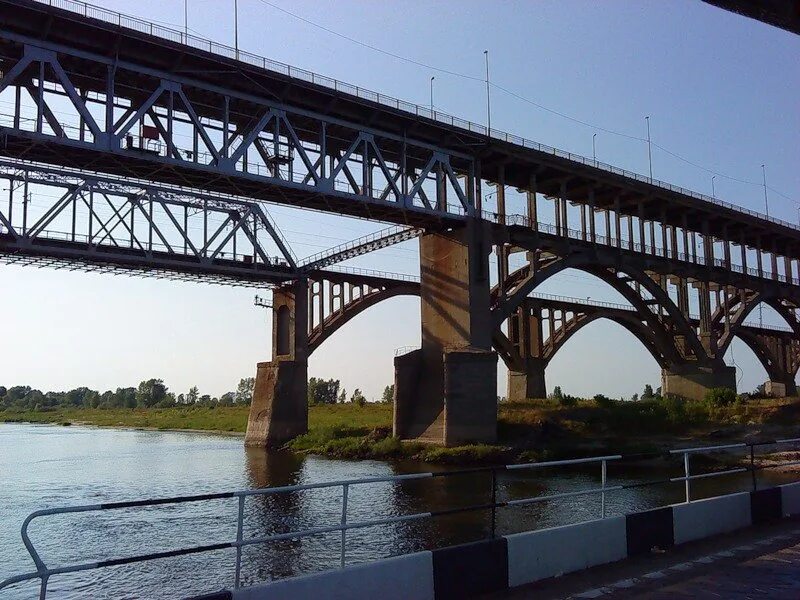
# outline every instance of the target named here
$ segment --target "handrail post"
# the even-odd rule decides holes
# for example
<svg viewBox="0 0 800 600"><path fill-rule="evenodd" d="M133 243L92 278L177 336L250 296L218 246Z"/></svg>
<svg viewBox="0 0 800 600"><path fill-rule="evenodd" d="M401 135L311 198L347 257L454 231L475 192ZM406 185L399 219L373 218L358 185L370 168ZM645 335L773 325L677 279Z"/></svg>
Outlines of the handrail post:
<svg viewBox="0 0 800 600"><path fill-rule="evenodd" d="M234 588L239 589L240 585L241 559L242 555L243 529L243 523L245 495L240 495L239 498L238 508L237 529L236 559L235 572L235 579Z"/></svg>
<svg viewBox="0 0 800 600"><path fill-rule="evenodd" d="M346 532L347 515L348 495L349 483L343 483L343 491L342 510L341 523L342 527L341 534L340 567L344 569L345 563Z"/></svg>
<svg viewBox="0 0 800 600"><path fill-rule="evenodd" d="M497 485L496 468L492 468L491 473L491 501L492 505L491 510L491 537L493 540L496 536L496 497Z"/></svg>
<svg viewBox="0 0 800 600"><path fill-rule="evenodd" d="M685 502L688 503L690 502L690 476L689 455L688 451L684 453L684 460L685 482Z"/></svg>
<svg viewBox="0 0 800 600"><path fill-rule="evenodd" d="M601 519L605 519L606 509L606 496L605 490L607 478L607 461L603 460L601 463Z"/></svg>

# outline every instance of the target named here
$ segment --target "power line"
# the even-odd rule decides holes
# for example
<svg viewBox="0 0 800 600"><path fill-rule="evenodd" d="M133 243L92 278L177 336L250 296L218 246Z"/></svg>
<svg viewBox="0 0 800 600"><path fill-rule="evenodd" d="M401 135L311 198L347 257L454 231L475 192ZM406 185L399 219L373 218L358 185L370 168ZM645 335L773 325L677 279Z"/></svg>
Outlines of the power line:
<svg viewBox="0 0 800 600"><path fill-rule="evenodd" d="M278 11L332 35L373 51L410 64L463 79L486 84L486 79L439 67L395 53L362 41L329 28L288 10L267 0L258 1ZM645 138L597 125L543 105L494 82L489 82L490 86L514 98L547 112L588 128L633 141L648 142ZM656 143L652 143L653 146L673 157L689 165L716 176L747 185L760 186L763 183L743 179L714 170L699 164ZM800 201L792 198L778 190L769 186L770 190L784 198L800 205Z"/></svg>

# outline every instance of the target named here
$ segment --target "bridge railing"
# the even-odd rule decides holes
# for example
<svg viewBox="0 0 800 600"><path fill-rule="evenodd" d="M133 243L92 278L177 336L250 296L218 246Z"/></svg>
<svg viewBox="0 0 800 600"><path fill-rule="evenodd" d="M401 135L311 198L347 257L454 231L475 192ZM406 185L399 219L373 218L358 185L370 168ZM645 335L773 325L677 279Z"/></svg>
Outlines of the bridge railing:
<svg viewBox="0 0 800 600"><path fill-rule="evenodd" d="M21 528L22 540L36 567L34 571L10 577L0 582L0 590L26 581L39 580L40 600L46 598L49 579L54 576L195 554L231 550L235 552L234 588L241 587L242 554L243 548L283 540L295 540L339 532L339 567L345 567L347 532L355 530L473 512L490 512L490 537L496 537L497 509L590 496L600 496L599 519L606 518L606 494L652 486L685 482L685 502L692 502L690 486L692 481L751 472L753 490L757 487L756 473L760 470L798 465L800 461L775 461L765 464L755 464L755 447L777 446L799 443L800 438L671 450L667 453L647 453L632 455L607 455L582 458L464 469L453 471L415 473L385 477L375 477L237 491L42 509L33 512L24 521ZM34 520L57 515L101 512L207 502L235 498L237 514L235 539L101 560L52 567L47 565L29 536L29 527ZM352 522L348 517L349 492L353 487L374 484L397 485L407 481L457 477L486 472L490 477L490 502ZM340 490L340 507L338 523L308 527L304 529L248 538L244 536L246 498L271 496L331 488ZM568 466L599 467L599 485L575 490L502 500L498 499L498 474L502 472L519 473ZM624 459L639 461L650 458L657 459L676 455L683 455L684 473L683 477L649 480L626 484L608 485L608 466ZM691 473L689 457L698 454L736 451L749 448L749 466L720 469L699 473Z"/></svg>
<svg viewBox="0 0 800 600"><path fill-rule="evenodd" d="M666 247L639 243L623 237L618 238L595 234L594 239L595 243L606 246L619 247L620 249L705 266L710 262L706 257L695 253L675 252ZM559 226L552 224L535 221L524 215L519 214L503 215L489 211L482 211L482 218L492 222L509 226L521 226L539 232L586 242L592 243L590 232ZM712 266L729 269L735 272L770 280L800 285L800 279L788 275L751 267L746 267L715 257Z"/></svg>
<svg viewBox="0 0 800 600"><path fill-rule="evenodd" d="M556 302L577 305L577 310L584 306L600 308L604 308L633 313L637 312L634 306L604 301L593 300L590 298L581 298L535 292L529 295L530 299ZM747 327L760 329L790 333L795 331L787 325L783 326L770 324L765 324L750 320L745 320L740 324ZM689 313L689 318L698 321L700 318L699 314Z"/></svg>
<svg viewBox="0 0 800 600"><path fill-rule="evenodd" d="M605 163L530 140L466 120L429 107L415 104L328 77L206 39L177 29L113 11L77 0L36 0L41 3L185 45L318 85L398 110L509 143L560 157L619 175L746 214L787 227L800 230L798 225L720 200L716 198Z"/></svg>

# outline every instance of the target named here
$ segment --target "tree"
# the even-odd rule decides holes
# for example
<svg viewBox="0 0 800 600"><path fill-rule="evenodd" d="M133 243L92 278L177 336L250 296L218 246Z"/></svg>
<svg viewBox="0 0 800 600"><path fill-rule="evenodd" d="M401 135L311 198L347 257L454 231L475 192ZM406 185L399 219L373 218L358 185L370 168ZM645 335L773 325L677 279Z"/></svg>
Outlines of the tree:
<svg viewBox="0 0 800 600"><path fill-rule="evenodd" d="M631 401L636 402L639 400L639 396L636 392L631 398Z"/></svg>
<svg viewBox="0 0 800 600"><path fill-rule="evenodd" d="M339 380L327 380L311 377L308 382L308 403L313 405L318 404L335 404L339 395L339 390L340 384Z"/></svg>
<svg viewBox="0 0 800 600"><path fill-rule="evenodd" d="M136 392L136 402L137 406L146 408L154 406L166 398L167 394L167 388L161 379L149 379L140 383Z"/></svg>
<svg viewBox="0 0 800 600"><path fill-rule="evenodd" d="M242 378L239 383L235 395L235 402L238 404L250 405L252 401L255 384L255 378L251 377L247 378Z"/></svg>
<svg viewBox="0 0 800 600"><path fill-rule="evenodd" d="M116 393L115 391L116 402L118 406L128 408L135 408L137 404L136 395L138 391L134 388L117 388Z"/></svg>
<svg viewBox="0 0 800 600"><path fill-rule="evenodd" d="M386 386L383 391L382 398L382 402L387 403L392 403L394 399L394 393L395 387L393 383L392 385Z"/></svg>
<svg viewBox="0 0 800 600"><path fill-rule="evenodd" d="M366 399L363 395L360 389L356 388L353 393L351 397L351 403L357 404L358 406L362 407L366 404Z"/></svg>
<svg viewBox="0 0 800 600"><path fill-rule="evenodd" d="M337 401L338 403L343 404L347 402L347 394L346 389L342 388Z"/></svg>
<svg viewBox="0 0 800 600"><path fill-rule="evenodd" d="M199 390L197 386L192 386L186 395L186 403L193 404L197 402L199 398Z"/></svg>
<svg viewBox="0 0 800 600"><path fill-rule="evenodd" d="M643 392L640 398L644 401L653 400L655 397L652 386L650 384L646 384Z"/></svg>
<svg viewBox="0 0 800 600"><path fill-rule="evenodd" d="M555 386L552 395L553 399L554 399L558 401L562 401L564 396L562 390L560 386Z"/></svg>
<svg viewBox="0 0 800 600"><path fill-rule="evenodd" d="M227 392L220 397L219 402L219 406L232 406L236 400L237 396L237 392Z"/></svg>

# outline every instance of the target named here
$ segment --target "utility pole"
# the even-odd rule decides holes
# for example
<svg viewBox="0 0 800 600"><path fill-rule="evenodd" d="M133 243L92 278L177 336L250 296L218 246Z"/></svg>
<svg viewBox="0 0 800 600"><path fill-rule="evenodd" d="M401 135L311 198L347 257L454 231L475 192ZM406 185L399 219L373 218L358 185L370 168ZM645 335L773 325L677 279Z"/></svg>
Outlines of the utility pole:
<svg viewBox="0 0 800 600"><path fill-rule="evenodd" d="M487 105L487 137L491 137L491 122L490 99L489 67L488 50L485 50L484 53L485 57L486 75L486 83Z"/></svg>
<svg viewBox="0 0 800 600"><path fill-rule="evenodd" d="M430 81L430 109L432 118L433 118L434 106L434 84L435 76L431 76Z"/></svg>
<svg viewBox="0 0 800 600"><path fill-rule="evenodd" d="M594 133L592 137L592 141L593 159L595 166L597 166L596 151L596 141L597 133Z"/></svg>
<svg viewBox="0 0 800 600"><path fill-rule="evenodd" d="M652 164L651 141L649 116L646 116L645 118L647 126L647 131L648 153L649 167L650 183L652 184L653 179Z"/></svg>
<svg viewBox="0 0 800 600"><path fill-rule="evenodd" d="M767 188L765 168L764 164L761 165L762 171L763 181L763 185L765 204L766 216L769 216L769 210L768 201Z"/></svg>

